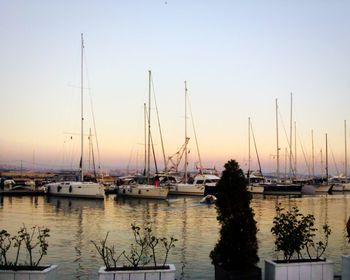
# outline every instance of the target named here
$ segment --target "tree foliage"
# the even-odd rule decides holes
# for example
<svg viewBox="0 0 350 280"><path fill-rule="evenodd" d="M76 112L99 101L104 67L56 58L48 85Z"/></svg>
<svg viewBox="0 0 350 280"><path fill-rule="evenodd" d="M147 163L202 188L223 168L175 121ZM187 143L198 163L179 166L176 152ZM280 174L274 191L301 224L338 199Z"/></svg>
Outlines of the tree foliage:
<svg viewBox="0 0 350 280"><path fill-rule="evenodd" d="M328 245L328 239L331 232L330 227L326 224L322 226L324 237L324 241L321 240L316 242L313 240L316 236L317 229L315 226L315 218L312 214L303 215L296 206L292 207L290 211L284 211L284 210L279 203L276 207L276 215L273 220L273 226L271 231L275 238L276 251L283 251L284 261L289 262L295 254L297 259L304 259L303 253L304 249L309 259L315 258L318 259L323 255Z"/></svg>
<svg viewBox="0 0 350 280"><path fill-rule="evenodd" d="M256 222L254 219L254 214L252 208L250 207L251 195L247 190L247 181L242 170L240 168L238 163L234 160L231 160L226 163L222 176L217 185L217 189L218 197L216 206L217 212L217 219L221 225L220 234L220 239L210 254L213 264L223 267L227 269L248 268L255 264L260 260L257 254L258 246L256 235L257 231Z"/></svg>

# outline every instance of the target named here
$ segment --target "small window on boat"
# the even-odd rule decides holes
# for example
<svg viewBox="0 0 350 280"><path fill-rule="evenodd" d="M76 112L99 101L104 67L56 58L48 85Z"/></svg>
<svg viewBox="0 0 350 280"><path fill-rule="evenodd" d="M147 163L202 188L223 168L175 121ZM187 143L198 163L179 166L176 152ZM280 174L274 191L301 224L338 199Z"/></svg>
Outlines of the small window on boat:
<svg viewBox="0 0 350 280"><path fill-rule="evenodd" d="M197 180L197 184L203 184L204 180Z"/></svg>

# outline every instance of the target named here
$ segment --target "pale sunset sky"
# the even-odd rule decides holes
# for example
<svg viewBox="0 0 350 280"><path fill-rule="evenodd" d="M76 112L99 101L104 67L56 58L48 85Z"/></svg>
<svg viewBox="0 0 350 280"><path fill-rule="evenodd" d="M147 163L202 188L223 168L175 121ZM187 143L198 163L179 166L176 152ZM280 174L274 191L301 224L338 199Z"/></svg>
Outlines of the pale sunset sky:
<svg viewBox="0 0 350 280"><path fill-rule="evenodd" d="M91 105L94 113L102 168L143 168L144 119L143 104L148 100L148 70L152 71L153 88L152 99L156 98L166 157L174 154L184 142L185 105L184 98L184 81L186 80L195 129L203 165L220 169L228 159L236 159L243 169L247 169L248 151L248 118L250 116L263 171L270 172L276 170L276 121L275 100L278 99L279 115L280 164L283 172L290 127L291 91L293 95L293 125L295 121L297 145L297 171L307 173L307 163L311 164L312 144L311 133L313 129L316 172L320 174L321 150L325 161L325 134L328 133L328 156L330 173L344 172L345 160L344 120L348 121L347 142L350 134L350 1L303 1L204 1L181 0L105 1L78 1L0 0L0 125L0 164L20 165L21 160L25 166L39 168L78 168L80 152L80 39L83 32L85 47L84 98L85 134L91 128L95 135ZM151 103L151 126L159 166L163 166L155 103ZM198 160L190 111L188 111L189 161L190 169ZM88 142L85 136L84 164L88 164ZM252 141L252 168L258 168ZM97 147L93 150L97 158Z"/></svg>

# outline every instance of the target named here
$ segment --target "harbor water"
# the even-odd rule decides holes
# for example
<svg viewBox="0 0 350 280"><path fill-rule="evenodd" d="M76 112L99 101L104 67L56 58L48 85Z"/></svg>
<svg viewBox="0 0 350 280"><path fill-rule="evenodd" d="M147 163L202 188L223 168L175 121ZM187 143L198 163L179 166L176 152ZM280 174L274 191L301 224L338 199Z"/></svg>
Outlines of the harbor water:
<svg viewBox="0 0 350 280"><path fill-rule="evenodd" d="M0 229L5 229L14 235L24 223L27 227L35 225L48 227L50 231L48 255L44 256L42 264L49 263L59 264L58 274L60 279L97 279L97 271L103 263L90 240L99 241L109 232L109 242L115 244L118 252L128 251L133 240L132 232L130 226L132 222L142 226L151 223L155 233L159 236L169 237L173 236L178 239L174 248L169 257L169 263L174 263L177 270L175 279L214 279L214 268L209 257L210 252L217 241L219 234L219 225L216 219L216 210L214 205L207 205L199 204L201 197L171 197L165 201L138 199L117 199L112 195L102 200L75 199L48 197L0 197ZM281 257L275 252L274 239L271 233L272 220L275 215L275 205L280 202L284 208L289 209L293 206L298 206L302 214L313 214L316 219L316 226L321 229L323 224L328 223L332 230L325 256L335 262L335 273L340 275L341 267L341 255L350 254L350 245L347 240L346 223L350 213L350 194L295 197L272 196L268 197L258 196L253 198L251 205L254 211L258 229L259 254L260 260L259 265L263 270L264 264L264 259L274 259Z"/></svg>

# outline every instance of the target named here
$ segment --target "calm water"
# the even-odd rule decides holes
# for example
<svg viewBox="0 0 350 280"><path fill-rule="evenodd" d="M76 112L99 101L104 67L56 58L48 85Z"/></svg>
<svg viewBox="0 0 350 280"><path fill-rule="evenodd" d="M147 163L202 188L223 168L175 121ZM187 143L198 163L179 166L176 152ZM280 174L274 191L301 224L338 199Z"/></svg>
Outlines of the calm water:
<svg viewBox="0 0 350 280"><path fill-rule="evenodd" d="M0 200L0 229L5 229L14 234L24 222L27 226L36 225L45 226L51 229L51 235L49 239L49 251L42 263L54 263L59 264L59 279L97 279L97 272L102 263L90 241L104 239L106 232L110 232L109 237L111 242L115 242L118 250L127 249L132 241L130 226L132 222L142 225L150 221L156 233L161 236L174 236L179 240L168 261L174 263L177 269L177 279L214 279L214 269L208 256L217 240L219 227L216 218L215 206L201 205L199 197L174 197L166 201L140 200L114 200L114 196L109 196L103 201L97 201L74 199L35 197L5 197ZM345 225L350 213L350 195L340 195L293 198L287 197L254 197L252 203L258 227L259 252L260 260L259 266L263 268L263 260L278 257L274 251L274 240L270 231L276 203L281 202L286 208L297 205L304 214L310 213L315 215L317 224L321 226L326 222L331 226L330 244L326 252L326 257L332 259L335 263L335 273L340 274L341 254L350 254L350 246L346 239Z"/></svg>

